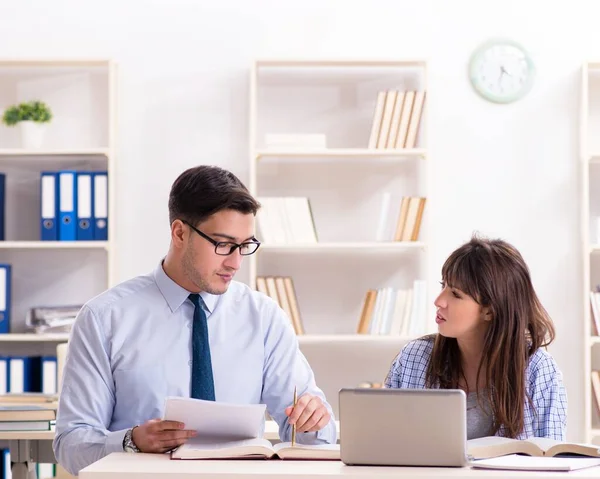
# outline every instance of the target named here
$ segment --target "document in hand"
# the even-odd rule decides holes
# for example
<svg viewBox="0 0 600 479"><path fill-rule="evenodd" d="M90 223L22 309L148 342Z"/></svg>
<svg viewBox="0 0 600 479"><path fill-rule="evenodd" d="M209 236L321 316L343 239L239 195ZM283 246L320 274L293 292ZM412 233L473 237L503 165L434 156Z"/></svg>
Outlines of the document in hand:
<svg viewBox="0 0 600 479"><path fill-rule="evenodd" d="M264 422L266 406L262 404L232 404L181 397L166 397L163 419L177 421L184 423L186 429L198 431L198 437L206 438L216 442L226 440L237 440L255 438L260 436Z"/></svg>
<svg viewBox="0 0 600 479"><path fill-rule="evenodd" d="M598 466L600 465L600 458L580 457L534 457L519 455L508 455L505 456L474 461L469 464L474 468L511 470L548 471L569 471Z"/></svg>
<svg viewBox="0 0 600 479"><path fill-rule="evenodd" d="M586 444L566 443L546 438L534 437L524 440L519 440L508 438L493 436L488 436L467 441L468 454L474 459L483 459L502 456L512 454L525 454L530 456L545 457L550 457L562 454L574 454L593 457L600 457L600 450L598 445Z"/></svg>
<svg viewBox="0 0 600 479"><path fill-rule="evenodd" d="M249 459L253 458L266 459L295 459L318 460L340 460L340 450L339 445L298 445L293 446L288 442L272 445L268 440L261 438L215 443L196 437L189 440L171 453L171 459Z"/></svg>

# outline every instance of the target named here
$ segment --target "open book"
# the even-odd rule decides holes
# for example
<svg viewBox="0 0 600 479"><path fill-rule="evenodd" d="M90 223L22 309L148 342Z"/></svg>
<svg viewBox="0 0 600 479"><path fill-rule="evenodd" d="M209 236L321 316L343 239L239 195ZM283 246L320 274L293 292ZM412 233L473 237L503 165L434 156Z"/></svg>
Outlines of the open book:
<svg viewBox="0 0 600 479"><path fill-rule="evenodd" d="M561 455L579 455L593 457L600 457L600 446L589 444L566 443L546 438L535 437L524 440L519 440L508 438L493 436L488 436L467 441L468 454L474 459L484 459L512 454L522 454L539 457L551 457Z"/></svg>
<svg viewBox="0 0 600 479"><path fill-rule="evenodd" d="M171 459L245 459L253 458L274 459L336 460L340 460L340 449L338 444L332 445L297 445L292 446L290 442L279 443L273 446L267 439L258 438L217 443L208 439L194 437L171 452Z"/></svg>

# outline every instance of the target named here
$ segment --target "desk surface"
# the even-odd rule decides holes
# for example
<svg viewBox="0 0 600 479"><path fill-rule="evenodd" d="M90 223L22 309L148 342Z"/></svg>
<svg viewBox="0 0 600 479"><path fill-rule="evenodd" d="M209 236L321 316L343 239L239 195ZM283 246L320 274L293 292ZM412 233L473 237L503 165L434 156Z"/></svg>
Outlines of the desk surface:
<svg viewBox="0 0 600 479"><path fill-rule="evenodd" d="M565 473L549 472L504 471L481 470L465 468L366 467L346 466L341 461L293 461L271 460L234 460L230 461L210 460L170 460L169 456L164 454L138 454L114 453L80 471L78 479L113 479L119 477L130 479L163 479L177 477L219 477L219 479L237 479L273 477L281 476L290 479L307 479L317 476L340 477L351 477L355 479L371 479L375 477L396 478L446 478L450 479L465 478L507 478L525 479L554 478L563 477ZM590 468L568 473L568 477L600 477L600 468Z"/></svg>

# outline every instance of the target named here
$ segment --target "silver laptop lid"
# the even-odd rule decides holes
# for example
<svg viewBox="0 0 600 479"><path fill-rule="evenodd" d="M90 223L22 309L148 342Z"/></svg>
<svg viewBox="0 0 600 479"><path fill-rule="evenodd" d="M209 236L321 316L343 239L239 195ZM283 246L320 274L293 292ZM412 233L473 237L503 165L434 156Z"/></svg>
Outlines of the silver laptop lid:
<svg viewBox="0 0 600 479"><path fill-rule="evenodd" d="M466 394L461 390L421 389L378 389L359 388L339 390L340 439L341 459L345 464L362 465L437 466L463 466L467 464L466 442L467 438L466 423Z"/></svg>

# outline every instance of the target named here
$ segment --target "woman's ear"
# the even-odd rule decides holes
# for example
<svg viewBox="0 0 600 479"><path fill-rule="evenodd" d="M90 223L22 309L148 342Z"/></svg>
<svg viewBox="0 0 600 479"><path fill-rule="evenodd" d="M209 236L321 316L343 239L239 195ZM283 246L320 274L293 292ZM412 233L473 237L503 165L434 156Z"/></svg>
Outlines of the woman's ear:
<svg viewBox="0 0 600 479"><path fill-rule="evenodd" d="M487 307L482 307L482 319L485 321L491 321L493 318L491 308Z"/></svg>

